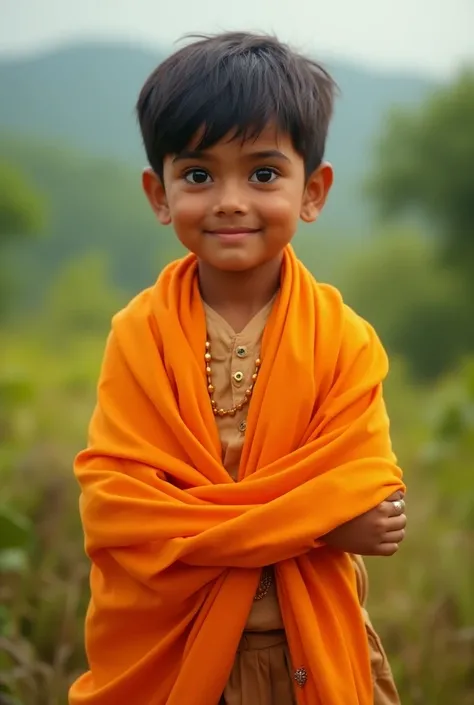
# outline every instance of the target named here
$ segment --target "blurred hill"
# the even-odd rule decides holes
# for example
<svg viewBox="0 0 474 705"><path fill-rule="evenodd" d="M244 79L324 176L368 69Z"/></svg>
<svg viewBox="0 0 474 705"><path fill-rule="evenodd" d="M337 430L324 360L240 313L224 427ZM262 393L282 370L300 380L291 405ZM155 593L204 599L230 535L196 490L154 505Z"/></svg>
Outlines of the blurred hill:
<svg viewBox="0 0 474 705"><path fill-rule="evenodd" d="M38 141L32 138L0 135L0 153L6 162L16 166L35 185L46 205L46 229L35 238L16 239L9 252L12 271L19 267L22 272L21 296L26 306L48 289L52 280L64 265L92 253L100 255L104 258L112 280L127 292L131 293L153 282L164 263L181 253L177 240L170 229L159 227L141 192L139 174L129 167L105 158L82 156L78 151L63 149L52 143Z"/></svg>
<svg viewBox="0 0 474 705"><path fill-rule="evenodd" d="M69 147L93 155L128 163L137 168L144 166L144 156L134 115L134 105L141 86L148 74L167 53L164 48L157 48L156 53L124 44L105 44L91 43L61 48L43 55L13 60L0 59L0 130L24 134ZM429 80L414 76L371 72L348 64L327 62L341 89L326 155L336 167L336 181L333 194L324 217L325 224L331 229L357 231L363 231L370 223L369 207L360 199L359 185L367 170L374 133L378 134L387 113L392 106L410 106L421 102L433 85Z"/></svg>

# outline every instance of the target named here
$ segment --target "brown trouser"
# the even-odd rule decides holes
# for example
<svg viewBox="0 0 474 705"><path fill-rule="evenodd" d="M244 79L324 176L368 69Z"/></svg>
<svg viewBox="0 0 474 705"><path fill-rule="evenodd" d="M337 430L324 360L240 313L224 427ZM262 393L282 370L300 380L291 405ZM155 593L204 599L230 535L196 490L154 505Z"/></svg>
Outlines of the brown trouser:
<svg viewBox="0 0 474 705"><path fill-rule="evenodd" d="M270 632L245 632L240 642L233 668L219 705L296 705L293 675L288 647L284 630ZM356 572L358 593L364 616L367 632L374 688L374 705L400 705L399 699L389 664L380 640L371 623L365 607L367 595L368 578L362 559L356 556L354 560Z"/></svg>
<svg viewBox="0 0 474 705"><path fill-rule="evenodd" d="M297 705L293 687L292 672L285 632L281 631L254 633L246 632L242 637L232 671L224 692L222 703L226 705Z"/></svg>
<svg viewBox="0 0 474 705"><path fill-rule="evenodd" d="M294 691L291 662L284 632L256 633L245 633L242 638L233 668L221 701L221 705L297 705ZM379 639L369 622L367 622L369 643L374 687L374 705L399 705L399 699L388 662Z"/></svg>

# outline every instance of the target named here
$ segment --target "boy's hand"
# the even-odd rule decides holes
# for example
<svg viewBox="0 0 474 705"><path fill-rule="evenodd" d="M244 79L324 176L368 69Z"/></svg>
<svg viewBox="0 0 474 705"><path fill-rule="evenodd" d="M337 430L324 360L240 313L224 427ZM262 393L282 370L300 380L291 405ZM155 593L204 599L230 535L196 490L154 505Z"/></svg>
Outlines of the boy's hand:
<svg viewBox="0 0 474 705"><path fill-rule="evenodd" d="M370 556L391 556L398 550L399 544L404 538L406 525L405 506L402 492L396 492L375 508L356 518L338 527L322 538L327 545L341 550L348 553Z"/></svg>

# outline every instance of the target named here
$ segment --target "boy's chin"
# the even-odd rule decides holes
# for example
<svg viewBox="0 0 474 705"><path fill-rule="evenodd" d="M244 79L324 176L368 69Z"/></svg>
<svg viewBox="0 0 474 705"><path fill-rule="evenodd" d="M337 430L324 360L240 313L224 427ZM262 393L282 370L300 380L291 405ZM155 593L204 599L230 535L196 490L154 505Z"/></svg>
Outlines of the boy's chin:
<svg viewBox="0 0 474 705"><path fill-rule="evenodd" d="M216 259L201 259L202 262L213 269L223 272L233 273L250 271L258 267L262 263L257 260L250 258L228 256L228 257Z"/></svg>
<svg viewBox="0 0 474 705"><path fill-rule="evenodd" d="M273 259L279 258L279 254L277 257L270 257L264 253L254 253L243 250L237 250L227 249L227 250L216 252L209 256L207 253L197 253L198 258L205 266L222 272L235 273L241 272L242 273L249 272L267 264Z"/></svg>

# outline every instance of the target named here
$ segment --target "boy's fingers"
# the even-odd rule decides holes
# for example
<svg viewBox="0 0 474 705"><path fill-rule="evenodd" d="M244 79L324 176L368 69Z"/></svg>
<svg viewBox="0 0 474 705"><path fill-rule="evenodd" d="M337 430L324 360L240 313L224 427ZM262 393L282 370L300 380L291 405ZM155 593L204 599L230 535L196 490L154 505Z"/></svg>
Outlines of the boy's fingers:
<svg viewBox="0 0 474 705"><path fill-rule="evenodd" d="M404 494L400 489L392 494L388 497L387 497L385 501L389 501L391 502L404 499Z"/></svg>
<svg viewBox="0 0 474 705"><path fill-rule="evenodd" d="M387 518L384 523L384 531L385 533L393 531L397 531L405 528L407 523L407 518L405 514L395 515Z"/></svg>
<svg viewBox="0 0 474 705"><path fill-rule="evenodd" d="M387 532L383 537L381 542L384 544L399 544L404 540L405 536L405 532L404 528L394 531Z"/></svg>
<svg viewBox="0 0 474 705"><path fill-rule="evenodd" d="M378 546L374 555L381 556L386 556L386 557L394 555L399 549L398 543L395 542L391 543L383 543Z"/></svg>

